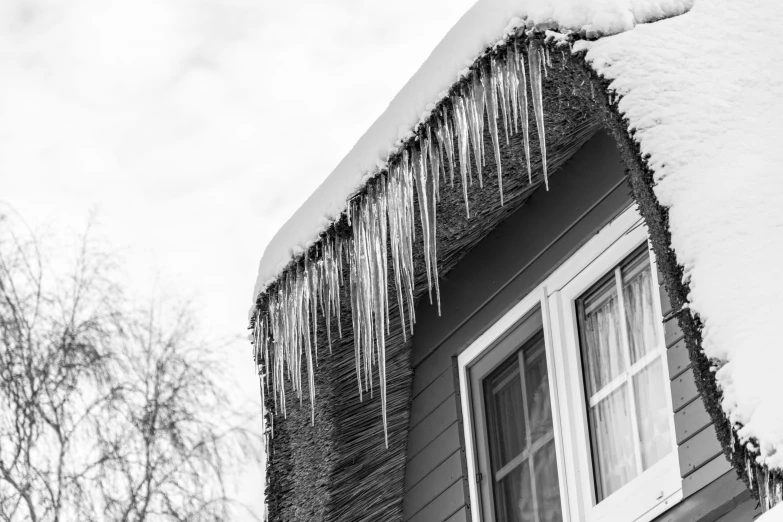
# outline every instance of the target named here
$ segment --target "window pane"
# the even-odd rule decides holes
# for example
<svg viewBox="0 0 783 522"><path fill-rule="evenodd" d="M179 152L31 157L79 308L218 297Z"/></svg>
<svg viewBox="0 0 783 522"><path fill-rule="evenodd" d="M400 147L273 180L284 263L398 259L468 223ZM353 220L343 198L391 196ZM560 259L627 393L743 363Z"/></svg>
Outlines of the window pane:
<svg viewBox="0 0 783 522"><path fill-rule="evenodd" d="M511 473L498 482L495 489L495 496L496 518L498 522L535 522L535 504L532 492L530 470L526 460L522 465L518 467Z"/></svg>
<svg viewBox="0 0 783 522"><path fill-rule="evenodd" d="M526 444L525 421L523 413L523 402L521 380L517 369L517 364L513 364L510 369L502 372L494 378L488 379L485 383L485 394L487 398L488 424L489 437L491 448L491 455L494 471L498 470L523 451Z"/></svg>
<svg viewBox="0 0 783 522"><path fill-rule="evenodd" d="M591 431L591 436L593 444L593 457L596 479L597 501L602 500L628 482L637 475L635 460L636 457L633 440L631 418L629 407L627 384L624 384L590 409Z"/></svg>
<svg viewBox="0 0 783 522"><path fill-rule="evenodd" d="M665 394L662 364L660 356L633 377L633 381L637 411L637 418L640 437L643 468L646 470L665 456L672 450L669 417L669 410Z"/></svg>
<svg viewBox="0 0 783 522"><path fill-rule="evenodd" d="M486 478L493 481L495 518L499 521L555 522L561 520L559 488L553 430L553 422L543 332L539 330L482 382L487 414L487 436L493 475ZM524 368L524 376L519 373Z"/></svg>
<svg viewBox="0 0 783 522"><path fill-rule="evenodd" d="M543 338L538 350L529 357L525 356L525 377L526 381L532 444L552 431L552 416L546 362L543 349Z"/></svg>
<svg viewBox="0 0 783 522"><path fill-rule="evenodd" d="M554 439L546 444L538 451L534 454L534 461L539 517L539 522L559 522L561 519L561 509Z"/></svg>
<svg viewBox="0 0 783 522"><path fill-rule="evenodd" d="M653 299L657 297L657 292L653 293L653 287L649 259L644 259L644 267L640 272L633 274L622 290L625 305L627 330L632 364L656 348L659 341L659 327L655 312ZM648 255L645 250L644 255Z"/></svg>
<svg viewBox="0 0 783 522"><path fill-rule="evenodd" d="M588 395L592 396L625 370L620 339L620 320L619 301L613 285L596 297L601 299L597 306L592 304L598 299L594 297L585 300L584 341L583 353L587 371Z"/></svg>

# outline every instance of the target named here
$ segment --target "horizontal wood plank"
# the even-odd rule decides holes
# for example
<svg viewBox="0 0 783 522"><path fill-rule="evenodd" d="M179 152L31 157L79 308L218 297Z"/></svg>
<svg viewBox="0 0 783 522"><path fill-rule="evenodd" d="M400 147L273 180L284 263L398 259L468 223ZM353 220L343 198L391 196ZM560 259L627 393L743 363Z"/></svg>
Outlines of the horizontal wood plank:
<svg viewBox="0 0 783 522"><path fill-rule="evenodd" d="M455 513L448 518L445 522L468 522L468 513L466 507L462 507Z"/></svg>
<svg viewBox="0 0 783 522"><path fill-rule="evenodd" d="M412 397L417 397L439 377L445 372L451 370L451 357L456 354L450 352L450 347L445 347L441 346L418 366L414 370L414 374L412 388ZM423 330L426 326L422 325L421 329Z"/></svg>
<svg viewBox="0 0 783 522"><path fill-rule="evenodd" d="M664 284L662 276L659 271L659 280L660 284L659 288L659 292L661 304L662 315L665 317L671 312L672 308L670 300Z"/></svg>
<svg viewBox="0 0 783 522"><path fill-rule="evenodd" d="M438 466L414 487L405 493L403 501L403 518L409 518L418 512L432 500L442 493L454 482L462 479L461 456L458 451Z"/></svg>
<svg viewBox="0 0 783 522"><path fill-rule="evenodd" d="M672 405L674 413L678 411L698 397L698 391L695 383L694 376L692 371L686 371L671 381L671 386Z"/></svg>
<svg viewBox="0 0 783 522"><path fill-rule="evenodd" d="M449 427L457 421L457 405L454 396L451 396L415 427L409 431L408 438L407 459L410 460L414 457Z"/></svg>
<svg viewBox="0 0 783 522"><path fill-rule="evenodd" d="M687 498L700 490L732 469L730 463L721 453L703 466L683 479L683 497Z"/></svg>
<svg viewBox="0 0 783 522"><path fill-rule="evenodd" d="M460 451L459 423L454 423L422 450L414 457L406 463L404 489L406 491L413 487L421 480L451 455Z"/></svg>
<svg viewBox="0 0 783 522"><path fill-rule="evenodd" d="M665 343L667 347L671 347L684 336L683 332L679 325L679 323L676 316L672 316L664 322Z"/></svg>
<svg viewBox="0 0 783 522"><path fill-rule="evenodd" d="M403 521L418 522L428 522L443 521L459 510L465 503L462 481L458 480L445 491L410 518L403 517Z"/></svg>
<svg viewBox="0 0 783 522"><path fill-rule="evenodd" d="M722 452L722 448L717 438L715 431L712 426L708 426L678 447L678 451L681 476L686 476L696 470Z"/></svg>
<svg viewBox="0 0 783 522"><path fill-rule="evenodd" d="M455 385L452 372L446 370L420 394L413 398L411 406L409 425L410 429L414 427L433 411L445 400L455 392Z"/></svg>
<svg viewBox="0 0 783 522"><path fill-rule="evenodd" d="M670 379L673 379L678 376L691 367L691 361L684 338L676 342L672 347L668 349L667 358Z"/></svg>
<svg viewBox="0 0 783 522"><path fill-rule="evenodd" d="M695 400L676 413L674 418L675 424L675 430L677 443L681 444L695 435L707 426L712 424L712 420L706 410L702 400Z"/></svg>

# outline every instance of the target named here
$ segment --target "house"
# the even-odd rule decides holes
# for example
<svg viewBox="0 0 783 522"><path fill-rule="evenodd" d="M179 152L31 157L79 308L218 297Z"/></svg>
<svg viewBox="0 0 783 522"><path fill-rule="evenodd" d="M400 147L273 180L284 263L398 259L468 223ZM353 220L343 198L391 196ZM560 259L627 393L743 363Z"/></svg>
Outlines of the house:
<svg viewBox="0 0 783 522"><path fill-rule="evenodd" d="M783 424L776 383L781 353L775 318L783 311L783 283L776 260L783 242L782 182L775 146L781 137L783 68L772 37L783 13L774 3L745 0L593 2L550 1L524 5L510 0L480 0L459 22L356 146L268 245L261 261L250 322L269 428L266 494L270 520L529 521L747 521L781 501Z"/></svg>

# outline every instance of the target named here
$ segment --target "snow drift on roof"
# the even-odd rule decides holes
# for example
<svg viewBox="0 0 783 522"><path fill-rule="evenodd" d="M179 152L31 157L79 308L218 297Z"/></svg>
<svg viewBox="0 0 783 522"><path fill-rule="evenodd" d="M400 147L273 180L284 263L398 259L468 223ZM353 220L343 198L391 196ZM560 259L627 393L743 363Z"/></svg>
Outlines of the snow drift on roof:
<svg viewBox="0 0 783 522"><path fill-rule="evenodd" d="M334 170L277 233L267 246L259 265L258 275L252 297L253 301L282 271L291 260L317 241L319 235L346 210L346 200L363 186L367 179L384 167L389 154L395 151L402 140L410 136L414 126L428 116L428 108L438 102L463 73L485 49L502 39L506 31L525 19L528 24L545 24L590 34L612 34L631 29L637 24L683 13L691 6L693 0L532 0L527 2L518 0L479 0L456 24L392 101L386 110L359 140Z"/></svg>
<svg viewBox="0 0 783 522"><path fill-rule="evenodd" d="M783 158L779 150L783 139L783 65L776 32L783 23L783 9L777 1L699 0L687 14L579 46L589 48L587 59L599 73L613 80L611 87L623 96L618 108L636 131L635 136L655 173L655 193L662 204L670 209L671 244L691 286L690 305L704 323L703 348L707 357L718 359L716 379L724 394L723 407L731 420L744 426L738 435L755 438L761 445L759 462L774 468L783 469L783 402L780 397L780 384L783 373L783 336L779 330L783 311L783 273L780 268L783 251Z"/></svg>

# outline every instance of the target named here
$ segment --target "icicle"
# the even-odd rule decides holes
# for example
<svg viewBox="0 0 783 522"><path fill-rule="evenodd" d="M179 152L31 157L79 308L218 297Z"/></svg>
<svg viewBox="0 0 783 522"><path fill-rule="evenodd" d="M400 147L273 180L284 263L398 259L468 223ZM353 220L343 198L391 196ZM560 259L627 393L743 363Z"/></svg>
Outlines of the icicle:
<svg viewBox="0 0 783 522"><path fill-rule="evenodd" d="M352 201L350 210L353 227L349 259L352 314L354 326L356 370L360 401L367 390L373 396L373 384L372 367L377 365L381 397L383 423L386 442L388 447L386 399L385 334L389 330L388 311L387 220L389 215L388 177L382 175L367 186L367 193ZM397 225L393 223L394 235L399 231ZM395 209L400 202L394 202Z"/></svg>
<svg viewBox="0 0 783 522"><path fill-rule="evenodd" d="M353 231L351 239L344 239L334 231L324 237L311 256L309 252L292 268L287 270L267 296L266 308L255 315L253 356L259 370L262 398L269 396L277 412L287 415L285 378L289 379L292 391L302 404L305 371L311 406L311 423L314 423L315 387L314 366L318 364L318 307L323 317L330 354L332 350L332 320L336 320L338 333L341 337L341 293L347 271L354 340L356 374L360 401L366 392L373 396L373 370L377 365L385 439L388 447L386 384L386 336L391 334L390 314L389 269L394 269L392 291L396 295L404 341L412 331L415 320L413 251L416 233L414 191L418 197L424 259L430 302L434 288L439 315L441 311L437 248L437 207L440 200L440 182L446 182L446 163L452 187L454 182L455 158L459 165L467 216L471 217L467 187L472 183L471 152L481 187L487 156L483 137L486 112L496 165L502 206L504 202L498 119L502 116L506 140L522 126L529 179L532 183L526 67L516 40L513 49L509 46L473 72L472 76L450 100L452 109L451 118L446 104L422 127L413 145L406 147L385 172L368 183L365 192L349 201L347 220ZM551 65L551 57L539 42L531 41L528 48L532 102L541 148L544 178L548 188L544 127L541 68L542 62ZM767 477L767 497L770 503L778 492L776 479Z"/></svg>
<svg viewBox="0 0 783 522"><path fill-rule="evenodd" d="M432 273L432 279L434 283L438 311L438 315L441 316L441 306L438 275L437 254L437 223L436 214L438 197L436 197L437 185L435 176L430 176L428 191L431 196L431 207L429 211L430 248L429 248L431 259L430 265Z"/></svg>
<svg viewBox="0 0 783 522"><path fill-rule="evenodd" d="M486 103L486 98L483 85L480 78L480 68L474 69L471 85L471 90L475 103L477 126L477 133L480 150L481 162L482 166L486 166L486 151L483 137L484 133L484 115Z"/></svg>
<svg viewBox="0 0 783 522"><path fill-rule="evenodd" d="M433 183L432 194L436 201L440 201L439 184L439 178L440 166L438 161L437 144L432 138L431 126L428 123L426 127L427 129L427 148L429 152L430 170Z"/></svg>
<svg viewBox="0 0 783 522"><path fill-rule="evenodd" d="M484 69L482 76L482 81L487 101L487 117L489 125L489 129L493 144L500 192L501 205L503 205L502 172L499 145L499 141L497 121L498 115L497 82L496 74L493 74L495 67L493 64L490 71Z"/></svg>
<svg viewBox="0 0 783 522"><path fill-rule="evenodd" d="M405 264L404 259L404 240L405 208L404 181L401 177L401 171L398 163L390 166L388 180L388 194L387 211L389 230L390 250L394 272L396 289L403 336L403 340L407 341L407 336L405 320L405 298L403 294L403 279L407 277L403 272Z"/></svg>
<svg viewBox="0 0 783 522"><path fill-rule="evenodd" d="M466 173L471 185L473 181L470 159L470 125L466 101L464 96L459 95L455 97L455 107L454 111L459 150L460 169L463 177L463 179ZM480 178L480 186L482 186Z"/></svg>
<svg viewBox="0 0 783 522"><path fill-rule="evenodd" d="M414 148L413 151L412 168L412 172L416 187L418 197L420 218L422 226L425 268L428 284L429 299L432 304L432 299L431 256L430 251L431 243L430 234L429 201L427 193L427 181L426 170L422 168L425 163L422 157L422 150Z"/></svg>
<svg viewBox="0 0 783 522"><path fill-rule="evenodd" d="M466 117L474 159L480 187L483 187L482 156L482 146L483 142L480 128L478 110L479 101L477 100L478 96L483 98L483 93L478 92L469 85L461 92L461 99L464 101L466 110Z"/></svg>
<svg viewBox="0 0 783 522"><path fill-rule="evenodd" d="M768 508L764 511L769 511L772 507L772 500L770 496L769 489L769 468L764 467L764 502Z"/></svg>
<svg viewBox="0 0 783 522"><path fill-rule="evenodd" d="M445 149L445 137L442 120L440 117L436 117L435 126L435 134L438 144L438 160L440 168L440 177L442 178L444 185L447 181L446 174L446 161L447 159ZM453 187L453 178L452 180L452 189Z"/></svg>
<svg viewBox="0 0 783 522"><path fill-rule="evenodd" d="M314 354L316 367L318 365L317 326L317 319L318 289L319 285L317 269L317 264L310 261L309 254L306 254L306 268L307 302L309 305L312 323L311 332L312 330L312 347Z"/></svg>
<svg viewBox="0 0 783 522"><path fill-rule="evenodd" d="M297 283L299 298L297 303L298 311L300 315L301 335L304 339L304 346L306 353L307 370L310 400L311 404L311 425L314 425L314 415L315 393L313 353L314 347L311 343L310 333L311 329L310 320L310 306L313 301L310 290L309 260L307 254L305 257L305 268L303 272L298 266L297 279ZM301 403L301 386L300 384L300 405Z"/></svg>
<svg viewBox="0 0 783 522"><path fill-rule="evenodd" d="M407 291L408 300L409 322L410 333L413 334L413 325L415 321L415 310L413 293L414 279L415 275L413 261L413 243L415 236L415 229L414 222L415 218L413 188L414 183L409 165L409 155L407 149L403 154L403 167L399 172L402 206L400 235L402 239L401 246L401 264L404 286Z"/></svg>
<svg viewBox="0 0 783 522"><path fill-rule="evenodd" d="M497 90L499 95L499 104L501 111L504 129L507 145L510 143L509 131L508 104L508 94L506 72L504 64L498 62L498 58L493 56L491 60L492 76L497 86Z"/></svg>
<svg viewBox="0 0 783 522"><path fill-rule="evenodd" d="M451 129L451 121L449 117L446 105L444 104L441 117L439 124L441 128L446 155L448 159L450 182L452 189L454 185L454 168L453 133Z"/></svg>
<svg viewBox="0 0 783 522"><path fill-rule="evenodd" d="M256 310L254 330L253 334L254 338L253 347L253 351L252 355L253 357L253 361L258 365L258 358L260 339L260 310Z"/></svg>
<svg viewBox="0 0 783 522"><path fill-rule="evenodd" d="M323 276L326 286L326 297L322 301L322 312L324 316L326 328L329 351L330 355L332 354L331 321L331 315L333 307L334 291L334 274L332 269L333 265L333 243L330 237L327 237L323 249Z"/></svg>
<svg viewBox="0 0 783 522"><path fill-rule="evenodd" d="M464 117L464 106L460 97L456 96L452 98L452 106L453 108L455 129L458 145L458 157L467 216L470 217L468 198L468 169L469 165L467 156L468 138L467 124Z"/></svg>
<svg viewBox="0 0 783 522"><path fill-rule="evenodd" d="M509 98L511 117L511 127L516 135L519 131L518 121L519 117L519 82L517 69L518 65L517 55L515 55L516 45L516 40L513 47L507 44L506 51L506 57L505 62L506 72L506 76L508 84L508 90L507 94Z"/></svg>
<svg viewBox="0 0 783 522"><path fill-rule="evenodd" d="M542 91L541 64L541 47L539 42L535 40L531 40L528 49L528 54L530 70L530 79L533 102L534 113L537 126L542 158L542 166L546 188L548 191L548 180L546 154L544 121Z"/></svg>
<svg viewBox="0 0 783 522"><path fill-rule="evenodd" d="M527 88L527 82L525 70L524 55L519 51L518 42L514 41L514 48L515 57L519 99L518 104L520 108L520 117L523 134L523 140L529 180L532 185L532 172L530 154L529 127Z"/></svg>

